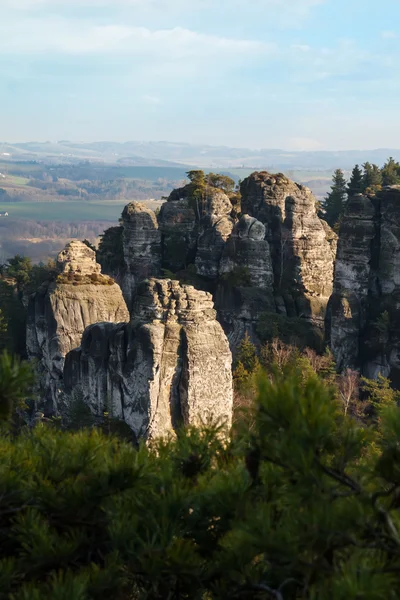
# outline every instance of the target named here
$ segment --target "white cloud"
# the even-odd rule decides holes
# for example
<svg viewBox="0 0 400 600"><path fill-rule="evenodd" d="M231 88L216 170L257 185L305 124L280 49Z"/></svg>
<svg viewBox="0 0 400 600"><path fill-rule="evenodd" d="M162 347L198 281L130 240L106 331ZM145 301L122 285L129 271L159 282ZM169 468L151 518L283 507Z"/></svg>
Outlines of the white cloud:
<svg viewBox="0 0 400 600"><path fill-rule="evenodd" d="M381 37L384 39L395 39L398 37L395 31L382 31L381 33Z"/></svg>
<svg viewBox="0 0 400 600"><path fill-rule="evenodd" d="M169 29L152 30L148 28L119 25L92 25L85 21L56 18L29 18L18 20L10 30L9 23L2 21L0 25L0 51L4 54L20 54L63 53L67 54L114 53L143 56L147 58L162 57L169 60L186 59L194 56L209 57L239 56L245 54L271 54L275 49L274 44L262 42L221 37L199 33L180 27Z"/></svg>

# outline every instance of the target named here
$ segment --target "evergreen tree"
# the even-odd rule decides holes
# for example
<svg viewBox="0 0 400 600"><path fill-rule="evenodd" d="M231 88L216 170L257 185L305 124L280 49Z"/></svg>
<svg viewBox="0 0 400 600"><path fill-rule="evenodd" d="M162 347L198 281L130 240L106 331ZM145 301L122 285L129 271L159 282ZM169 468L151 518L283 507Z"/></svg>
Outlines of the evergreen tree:
<svg viewBox="0 0 400 600"><path fill-rule="evenodd" d="M349 198L364 191L363 173L359 165L355 165L354 169L353 169L349 183L347 187L347 193Z"/></svg>
<svg viewBox="0 0 400 600"><path fill-rule="evenodd" d="M382 175L382 185L385 186L396 185L400 184L400 164L391 157L386 161L381 171Z"/></svg>
<svg viewBox="0 0 400 600"><path fill-rule="evenodd" d="M356 420L344 416L329 387L316 377L294 371L279 377L260 376L258 396L253 409L254 427L239 426L231 441L222 439L218 427L182 430L176 438L136 449L116 437L106 437L97 431L63 432L46 425L37 427L29 434L0 436L0 599L43 600L205 600L259 600L282 599L374 600L400 597L400 569L399 452L400 411L394 402L385 407L375 428L361 427ZM15 372L8 390L17 403L26 393L18 387L25 375ZM0 390L7 390L8 366L0 363Z"/></svg>
<svg viewBox="0 0 400 600"><path fill-rule="evenodd" d="M378 192L382 185L382 174L380 169L378 165L367 162L363 164L364 173L363 174L363 193L368 193L372 194Z"/></svg>
<svg viewBox="0 0 400 600"><path fill-rule="evenodd" d="M334 227L339 221L344 212L347 199L346 182L342 169L336 169L333 175L331 191L326 198L323 205L324 212L323 216L330 226Z"/></svg>

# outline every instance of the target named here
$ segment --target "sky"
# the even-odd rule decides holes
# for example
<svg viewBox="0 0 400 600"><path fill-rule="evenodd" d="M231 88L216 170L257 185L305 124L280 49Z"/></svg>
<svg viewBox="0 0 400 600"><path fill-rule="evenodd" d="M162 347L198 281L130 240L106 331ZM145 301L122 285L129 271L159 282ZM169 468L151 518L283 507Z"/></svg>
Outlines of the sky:
<svg viewBox="0 0 400 600"><path fill-rule="evenodd" d="M400 0L199 0L0 0L0 140L9 142L58 140L91 141L159 140L253 148L281 148L289 150L337 150L400 147Z"/></svg>

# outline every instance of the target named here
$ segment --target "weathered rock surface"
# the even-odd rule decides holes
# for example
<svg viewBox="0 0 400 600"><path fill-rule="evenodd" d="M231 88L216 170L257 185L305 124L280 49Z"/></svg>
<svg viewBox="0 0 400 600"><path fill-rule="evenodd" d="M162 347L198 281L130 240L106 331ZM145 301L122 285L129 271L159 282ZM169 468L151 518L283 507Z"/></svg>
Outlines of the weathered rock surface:
<svg viewBox="0 0 400 600"><path fill-rule="evenodd" d="M332 292L333 266L336 249L336 236L326 223L317 217L315 198L308 189L291 181L281 174L274 175L264 172L255 172L241 183L243 217L235 224L231 200L221 189L208 185L192 183L173 191L162 207L158 219L158 231L154 217L149 218L154 238L146 231L143 242L143 227L133 228L125 218L124 249L125 259L130 271L125 279L130 290L130 296L124 284L124 292L129 304L139 281L145 279L145 272L155 276L164 268L187 279L189 273L191 280L214 293L219 318L229 336L232 348L240 341L240 337L247 330L256 342L254 327L263 312L279 313L283 317L301 317L322 332L328 300ZM138 257L144 257L145 269Z"/></svg>
<svg viewBox="0 0 400 600"><path fill-rule="evenodd" d="M82 334L88 325L98 322L125 322L129 320L129 314L119 286L110 280L99 275L99 267L95 260L95 253L81 242L73 242L59 255L58 262L62 273L80 277L80 281L71 278L71 282L61 283L54 281L44 284L29 298L27 332L27 350L29 358L37 360L41 398L45 399L47 412L57 412L57 401L62 385L62 378L65 355L72 349L80 345ZM94 283L86 283L86 277L92 275L101 280ZM71 265L80 271L71 271Z"/></svg>
<svg viewBox="0 0 400 600"><path fill-rule="evenodd" d="M141 203L137 202L132 202L124 208L122 215L123 235L123 244L124 258L126 266L122 286L125 298L129 307L131 306L137 285L145 278L157 276L161 275L161 235L154 212Z"/></svg>
<svg viewBox="0 0 400 600"><path fill-rule="evenodd" d="M265 239L266 228L259 220L244 214L236 225L224 249L220 265L220 283L217 290L216 303L220 319L224 326L233 349L239 345L246 332L256 341L255 327L261 313L275 310L273 291L273 285L274 279L269 244Z"/></svg>
<svg viewBox="0 0 400 600"><path fill-rule="evenodd" d="M330 323L327 328L330 332L330 343L339 368L354 367L359 364L360 334L366 325L369 283L371 270L372 242L375 236L375 208L370 199L361 195L357 195L349 200L346 215L341 224L337 255L335 266L334 289L329 304L328 318Z"/></svg>
<svg viewBox="0 0 400 600"><path fill-rule="evenodd" d="M60 273L74 273L84 275L100 274L101 270L100 266L96 261L96 255L94 251L85 244L79 241L71 241L59 254L57 260L57 266Z"/></svg>
<svg viewBox="0 0 400 600"><path fill-rule="evenodd" d="M390 377L396 385L400 385L400 186L386 187L374 197L367 197L358 195L350 200L340 231L333 292L328 313L331 346L340 368L348 367L359 368L366 377L375 378L380 374Z"/></svg>
<svg viewBox="0 0 400 600"><path fill-rule="evenodd" d="M273 175L266 172L255 172L241 183L242 211L262 222L266 229L265 237L269 244L274 274L274 291L278 305L285 305L288 316L298 316L306 318L322 327L327 303L332 292L333 268L336 250L336 236L326 223L319 219L316 208L316 200L309 189L293 182L281 174Z"/></svg>
<svg viewBox="0 0 400 600"><path fill-rule="evenodd" d="M162 242L162 261L165 268L174 272L186 268L187 265L194 262L197 244L197 223L194 210L187 199L182 199L175 201L169 201L163 204L158 219Z"/></svg>
<svg viewBox="0 0 400 600"><path fill-rule="evenodd" d="M68 354L64 371L65 386L69 391L80 389L85 400L95 414L102 414L106 409L129 425L137 437L149 439L173 433L180 424L195 424L208 419L221 419L229 426L232 414L232 393L231 356L228 342L222 329L217 321L211 295L197 290L190 286L181 286L177 281L152 279L142 283L139 287L130 323L123 325L99 324L90 326L84 333L81 346Z"/></svg>

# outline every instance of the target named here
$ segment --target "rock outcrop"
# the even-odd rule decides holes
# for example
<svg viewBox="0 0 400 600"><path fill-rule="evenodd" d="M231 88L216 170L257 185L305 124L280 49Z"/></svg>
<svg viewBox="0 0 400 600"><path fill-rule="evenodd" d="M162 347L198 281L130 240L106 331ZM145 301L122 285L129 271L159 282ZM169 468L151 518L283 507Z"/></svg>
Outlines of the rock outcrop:
<svg viewBox="0 0 400 600"><path fill-rule="evenodd" d="M142 207L133 211L133 217L127 219L125 213L137 203L128 206L123 215L125 261L128 267L123 291L130 307L137 284L148 276L157 276L160 270L170 271L215 295L218 317L229 337L233 350L246 331L257 341L256 326L261 314L266 312L277 313L283 317L302 318L322 334L327 303L332 292L333 264L336 251L336 235L325 222L318 218L315 199L308 189L291 181L282 174L274 175L264 172L255 172L241 183L242 216L238 223L229 196L221 189L208 184L202 178L174 191L162 207L157 222L153 213ZM150 227L143 227L143 221L150 223Z"/></svg>
<svg viewBox="0 0 400 600"><path fill-rule="evenodd" d="M64 374L66 390L80 390L93 413L102 415L104 410L125 421L131 428L137 437L150 439L172 433L182 424L195 424L208 419L220 419L229 426L232 414L232 395L231 354L225 334L217 321L211 295L174 281L151 279L139 285L130 323L119 325L100 323L86 329L80 347L70 352L66 359Z"/></svg>
<svg viewBox="0 0 400 600"><path fill-rule="evenodd" d="M280 310L284 307L288 316L297 316L305 318L322 327L329 298L332 292L333 270L336 248L336 234L317 216L316 201L309 189L290 180L282 174L272 175L266 172L255 172L241 183L242 211L262 222L266 228L266 239L269 243L274 274L274 293Z"/></svg>
<svg viewBox="0 0 400 600"><path fill-rule="evenodd" d="M396 385L400 385L400 186L391 186L370 197L358 195L350 199L340 230L337 259L335 269L334 289L328 311L328 329L330 333L330 343L338 364L339 368L351 367L360 369L366 377L375 378L380 374L390 377Z"/></svg>
<svg viewBox="0 0 400 600"><path fill-rule="evenodd" d="M122 286L125 298L129 307L131 306L137 285L145 278L157 276L161 275L161 235L154 212L141 203L137 202L132 202L124 208L122 215L123 235L123 246L124 258L126 267L124 273Z"/></svg>
<svg viewBox="0 0 400 600"><path fill-rule="evenodd" d="M80 242L71 242L59 256L58 261L60 274L55 281L46 282L29 298L27 332L27 350L29 358L37 361L37 365L41 398L46 402L46 413L57 413L58 398L62 390L63 367L66 354L72 349L80 345L82 334L88 325L99 322L129 322L129 314L120 288L111 278L100 275L100 266L96 263L95 252Z"/></svg>

